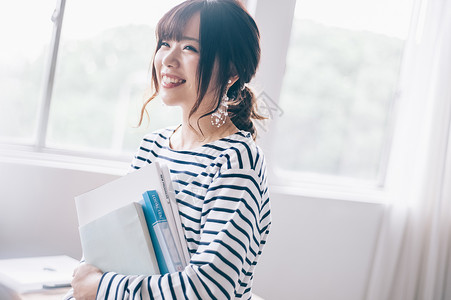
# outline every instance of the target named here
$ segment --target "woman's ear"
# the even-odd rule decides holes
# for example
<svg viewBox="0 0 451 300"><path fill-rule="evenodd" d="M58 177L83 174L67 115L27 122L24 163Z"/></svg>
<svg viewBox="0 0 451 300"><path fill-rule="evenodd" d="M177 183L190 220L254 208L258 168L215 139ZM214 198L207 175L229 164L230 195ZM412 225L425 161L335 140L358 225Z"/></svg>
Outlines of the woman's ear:
<svg viewBox="0 0 451 300"><path fill-rule="evenodd" d="M238 75L235 75L231 77L230 76L227 87L228 89L239 79Z"/></svg>

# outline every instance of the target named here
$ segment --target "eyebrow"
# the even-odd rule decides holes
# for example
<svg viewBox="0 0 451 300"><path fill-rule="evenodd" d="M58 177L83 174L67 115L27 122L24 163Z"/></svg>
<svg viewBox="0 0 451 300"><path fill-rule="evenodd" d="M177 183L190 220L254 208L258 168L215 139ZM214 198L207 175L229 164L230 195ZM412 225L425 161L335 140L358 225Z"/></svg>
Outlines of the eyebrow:
<svg viewBox="0 0 451 300"><path fill-rule="evenodd" d="M199 43L199 40L195 38L186 36L184 36L183 35L182 40L188 40L197 41L195 42Z"/></svg>

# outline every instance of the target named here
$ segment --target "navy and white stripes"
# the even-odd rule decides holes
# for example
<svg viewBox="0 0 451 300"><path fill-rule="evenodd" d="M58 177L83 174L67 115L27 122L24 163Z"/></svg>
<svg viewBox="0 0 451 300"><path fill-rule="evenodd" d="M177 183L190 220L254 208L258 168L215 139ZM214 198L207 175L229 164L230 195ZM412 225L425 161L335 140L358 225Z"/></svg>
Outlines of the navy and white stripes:
<svg viewBox="0 0 451 300"><path fill-rule="evenodd" d="M262 151L257 147L249 133L241 131L230 136L189 151L176 151L169 148L169 137L175 128L161 130L148 135L144 138L131 167L137 169L148 163L158 161L167 164L170 170L183 227L191 258L190 264L181 272L162 275L142 276L126 276L110 272L104 274L98 289L97 299L250 299L252 295L252 284L254 269L265 245L271 222L265 163Z"/></svg>

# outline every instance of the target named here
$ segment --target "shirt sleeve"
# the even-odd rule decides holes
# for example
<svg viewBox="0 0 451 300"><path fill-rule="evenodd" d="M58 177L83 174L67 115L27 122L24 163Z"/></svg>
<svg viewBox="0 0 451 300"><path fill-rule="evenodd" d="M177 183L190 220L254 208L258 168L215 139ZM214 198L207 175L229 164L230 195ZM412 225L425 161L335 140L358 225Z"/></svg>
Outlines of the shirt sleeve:
<svg viewBox="0 0 451 300"><path fill-rule="evenodd" d="M62 299L65 300L74 300L75 298L73 296L73 289L71 288L63 297Z"/></svg>
<svg viewBox="0 0 451 300"><path fill-rule="evenodd" d="M188 266L181 272L160 275L144 276L126 276L112 272L108 272L103 275L98 290L97 299L228 299L240 296L244 293L249 292L252 283L253 271L263 248L270 224L268 214L263 208L269 206L265 195L267 190L262 184L262 180L254 170L231 170L222 171L212 182L207 191L205 196L200 219L201 229L199 245ZM243 286L249 289L243 290Z"/></svg>

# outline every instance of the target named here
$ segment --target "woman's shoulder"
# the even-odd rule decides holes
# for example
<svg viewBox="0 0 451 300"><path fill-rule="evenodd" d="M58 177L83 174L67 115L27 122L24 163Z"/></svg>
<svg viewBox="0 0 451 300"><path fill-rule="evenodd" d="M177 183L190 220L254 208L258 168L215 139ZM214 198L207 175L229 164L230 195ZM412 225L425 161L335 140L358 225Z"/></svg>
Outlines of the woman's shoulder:
<svg viewBox="0 0 451 300"><path fill-rule="evenodd" d="M260 171L260 169L265 167L264 154L262 150L253 139L251 134L248 132L242 130L228 137L221 139L227 146L226 152L228 159L228 164L224 166L227 169L251 169L256 171Z"/></svg>
<svg viewBox="0 0 451 300"><path fill-rule="evenodd" d="M144 135L143 140L144 141L150 141L167 140L174 131L178 126L168 126L170 127L161 128L153 131Z"/></svg>
<svg viewBox="0 0 451 300"><path fill-rule="evenodd" d="M138 156L147 156L144 154L151 152L159 152L163 148L167 147L167 141L171 134L175 130L175 126L173 127L169 127L156 130L145 135L142 139L138 149Z"/></svg>
<svg viewBox="0 0 451 300"><path fill-rule="evenodd" d="M245 180L251 180L259 188L261 196L267 189L267 174L265 157L262 149L257 144L250 133L245 131L240 131L230 136L222 139L223 145L228 145L222 154L222 163L218 171L217 176L223 179L238 179L245 185Z"/></svg>

